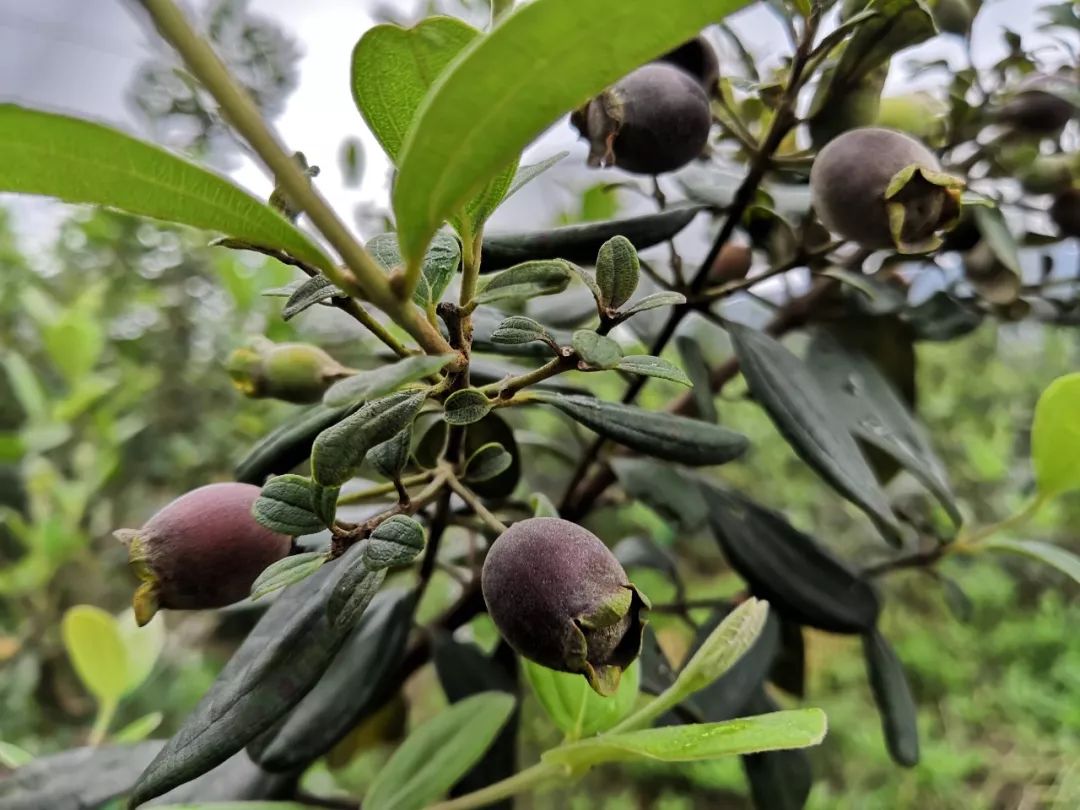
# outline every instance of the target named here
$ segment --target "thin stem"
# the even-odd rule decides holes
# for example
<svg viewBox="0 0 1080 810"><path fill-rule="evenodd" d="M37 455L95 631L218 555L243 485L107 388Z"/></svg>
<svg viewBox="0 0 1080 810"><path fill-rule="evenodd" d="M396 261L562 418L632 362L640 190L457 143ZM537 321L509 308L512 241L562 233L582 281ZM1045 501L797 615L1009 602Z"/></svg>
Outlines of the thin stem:
<svg viewBox="0 0 1080 810"><path fill-rule="evenodd" d="M397 488L394 482L377 485L357 492L347 494L339 498L337 504L341 506L361 503L382 497L396 492ZM435 474L432 470L401 478L401 484L406 487L426 482Z"/></svg>
<svg viewBox="0 0 1080 810"><path fill-rule="evenodd" d="M447 483L466 503L485 524L489 528L497 534L501 534L509 528L503 523L484 506L479 497L453 474L447 474Z"/></svg>
<svg viewBox="0 0 1080 810"><path fill-rule="evenodd" d="M540 762L512 776L481 789L454 799L430 805L428 810L469 810L482 807L517 794L532 790L547 781L569 775L570 769L566 766Z"/></svg>
<svg viewBox="0 0 1080 810"><path fill-rule="evenodd" d="M104 740L117 710L119 703L115 700L105 700L99 704L94 723L89 735L88 741L91 746L96 746L101 744Z"/></svg>
<svg viewBox="0 0 1080 810"><path fill-rule="evenodd" d="M445 340L424 318L408 299L402 300L396 296L384 272L355 238L296 163L272 128L264 119L246 92L237 82L206 40L195 31L173 0L140 0L161 35L180 55L191 72L216 100L228 121L251 146L278 181L284 191L308 217L346 263L348 271L331 265L323 269L328 278L352 296L369 300L385 312L412 336L429 353L446 353L451 350Z"/></svg>
<svg viewBox="0 0 1080 810"><path fill-rule="evenodd" d="M559 356L532 371L500 381L483 386L479 390L489 395L497 395L503 398L508 398L518 391L524 388L557 375L574 367L573 357Z"/></svg>
<svg viewBox="0 0 1080 810"><path fill-rule="evenodd" d="M1015 528L1031 519L1038 510L1052 498L1045 494L1038 494L1019 511L1007 518L995 523L974 531L969 535L959 537L954 545L960 549L977 543L997 533Z"/></svg>

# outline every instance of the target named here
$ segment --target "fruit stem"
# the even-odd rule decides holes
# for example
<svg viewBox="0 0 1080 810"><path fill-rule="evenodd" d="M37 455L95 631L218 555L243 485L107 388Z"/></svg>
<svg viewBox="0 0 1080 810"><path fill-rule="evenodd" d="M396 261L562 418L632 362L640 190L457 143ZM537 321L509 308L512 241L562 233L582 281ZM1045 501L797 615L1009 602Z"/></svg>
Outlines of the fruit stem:
<svg viewBox="0 0 1080 810"><path fill-rule="evenodd" d="M566 766L562 766L549 763L539 762L512 776L481 789L454 799L430 805L427 810L470 810L492 804L502 799L534 789L544 782L567 775L569 770Z"/></svg>
<svg viewBox="0 0 1080 810"><path fill-rule="evenodd" d="M112 698L108 700L104 700L99 704L94 723L89 735L88 740L89 745L94 746L100 745L105 739L108 729L112 722L118 707L118 702Z"/></svg>
<svg viewBox="0 0 1080 810"><path fill-rule="evenodd" d="M215 99L231 125L247 142L277 179L289 199L295 202L347 264L347 270L330 263L321 269L332 282L354 297L369 300L385 312L414 338L429 354L450 353L450 347L438 332L408 300L399 300L392 289L386 275L371 256L360 244L313 185L272 128L264 119L246 92L237 82L207 41L197 33L173 0L140 0L163 39L177 51L191 72Z"/></svg>
<svg viewBox="0 0 1080 810"><path fill-rule="evenodd" d="M497 534L501 534L509 528L503 523L483 505L479 497L453 474L448 472L447 483L466 503L484 523Z"/></svg>

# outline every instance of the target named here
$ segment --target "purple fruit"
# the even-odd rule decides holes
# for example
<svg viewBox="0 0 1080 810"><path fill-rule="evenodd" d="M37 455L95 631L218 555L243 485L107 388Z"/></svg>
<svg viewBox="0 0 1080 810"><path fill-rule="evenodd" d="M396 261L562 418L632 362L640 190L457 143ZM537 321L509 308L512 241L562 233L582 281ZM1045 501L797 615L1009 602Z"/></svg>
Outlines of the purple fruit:
<svg viewBox="0 0 1080 810"><path fill-rule="evenodd" d="M249 594L253 582L266 567L289 555L293 538L273 532L259 524L252 515L252 508L261 491L259 487L240 483L219 483L198 488L176 499L159 511L140 530L120 529L114 535L128 547L129 565L141 581L132 600L137 623L144 626L159 609L197 609L221 607L241 600Z"/></svg>
<svg viewBox="0 0 1080 810"><path fill-rule="evenodd" d="M640 653L647 601L628 580L625 571L607 547L595 535L568 521L556 518L532 518L515 523L495 541L485 560L482 575L482 588L488 611L503 637L519 654L551 669L582 674L599 694L613 694L623 671Z"/></svg>
<svg viewBox="0 0 1080 810"><path fill-rule="evenodd" d="M907 135L890 130L870 127L845 132L828 143L818 155L812 168L810 182L814 207L821 221L829 230L868 249L894 248L906 253L926 252L941 246L940 234L954 227L958 218L961 180L942 173L936 156L920 142Z"/></svg>
<svg viewBox="0 0 1080 810"><path fill-rule="evenodd" d="M714 49L705 37L699 35L662 56L657 61L674 65L686 71L695 77L708 93L712 90L719 78L719 61Z"/></svg>
<svg viewBox="0 0 1080 810"><path fill-rule="evenodd" d="M679 169L701 154L707 143L711 122L711 113L707 96L699 83L686 71L668 64L654 63L637 69L590 101L573 115L571 120L590 144L589 165L595 167L615 165L629 172L654 175Z"/></svg>
<svg viewBox="0 0 1080 810"><path fill-rule="evenodd" d="M1062 236L1071 237L1080 237L1080 188L1070 188L1056 196L1050 210L1051 217L1059 229Z"/></svg>
<svg viewBox="0 0 1080 810"><path fill-rule="evenodd" d="M1076 96L1077 88L1075 80L1056 75L1035 75L1026 79L1012 98L997 111L998 119L1018 131L1039 136L1055 136L1078 114L1078 107L1068 98Z"/></svg>

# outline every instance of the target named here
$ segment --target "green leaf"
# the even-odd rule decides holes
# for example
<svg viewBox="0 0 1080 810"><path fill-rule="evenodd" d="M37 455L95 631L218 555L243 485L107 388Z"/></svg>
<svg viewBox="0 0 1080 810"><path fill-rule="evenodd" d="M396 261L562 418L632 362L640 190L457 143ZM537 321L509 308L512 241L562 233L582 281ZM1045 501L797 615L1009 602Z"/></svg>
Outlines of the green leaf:
<svg viewBox="0 0 1080 810"><path fill-rule="evenodd" d="M115 733L110 735L113 743L130 744L140 742L148 738L162 723L164 716L162 712L153 712L142 716L131 722Z"/></svg>
<svg viewBox="0 0 1080 810"><path fill-rule="evenodd" d="M413 302L424 308L430 303L438 303L459 267L461 259L461 250L459 241L448 233L438 233L434 237L423 258L421 269L421 281L413 295ZM389 273L402 266L402 259L398 245L398 236L394 233L378 234L366 243L365 247L376 261Z"/></svg>
<svg viewBox="0 0 1080 810"><path fill-rule="evenodd" d="M1080 488L1080 424L1077 419L1080 408L1080 372L1058 377L1044 391L1037 402L1031 431L1031 451L1037 487L1042 496L1051 497Z"/></svg>
<svg viewBox="0 0 1080 810"><path fill-rule="evenodd" d="M389 479L398 479L408 464L412 442L412 430L411 426L392 437L370 449L366 456L367 461L382 475Z"/></svg>
<svg viewBox="0 0 1080 810"><path fill-rule="evenodd" d="M719 418L711 385L711 372L698 341L687 335L680 335L675 338L675 345L688 378L691 382L695 404L700 419L709 422L716 422Z"/></svg>
<svg viewBox="0 0 1080 810"><path fill-rule="evenodd" d="M503 320L491 334L490 338L493 343L509 345L518 345L540 340L557 350L557 343L554 337L538 322L525 316L512 316Z"/></svg>
<svg viewBox="0 0 1080 810"><path fill-rule="evenodd" d="M814 774L810 760L804 749L765 752L742 757L742 763L749 785L754 807L781 810L800 810L805 807L812 787ZM779 707L760 686L749 702L745 704L743 711L751 715L763 715L777 711Z"/></svg>
<svg viewBox="0 0 1080 810"><path fill-rule="evenodd" d="M334 298L347 298L348 296L344 293L332 282L324 276L317 275L303 282L291 292L282 310L282 319L287 321L314 305L330 302Z"/></svg>
<svg viewBox="0 0 1080 810"><path fill-rule="evenodd" d="M482 419L469 425L466 430L463 448L466 459L485 445L494 442L508 452L511 458L511 464L506 470L487 480L470 482L470 486L476 494L487 499L499 499L508 497L512 494L521 478L522 470L521 450L510 425L496 413L490 413Z"/></svg>
<svg viewBox="0 0 1080 810"><path fill-rule="evenodd" d="M632 304L620 313L624 319L638 313L661 307L680 305L686 303L686 298L681 292L663 291L648 295Z"/></svg>
<svg viewBox="0 0 1080 810"><path fill-rule="evenodd" d="M562 260L528 262L514 266L493 276L474 298L476 304L487 304L506 299L520 299L562 292L568 286L571 276L568 264Z"/></svg>
<svg viewBox="0 0 1080 810"><path fill-rule="evenodd" d="M33 755L18 746L8 742L0 741L0 766L12 770L14 770L30 763L34 759Z"/></svg>
<svg viewBox="0 0 1080 810"><path fill-rule="evenodd" d="M251 590L251 599L255 600L307 578L321 567L328 560L325 552L313 551L291 555L268 566L253 582Z"/></svg>
<svg viewBox="0 0 1080 810"><path fill-rule="evenodd" d="M166 640L165 624L163 620L152 621L141 627L136 623L133 609L129 608L113 618L115 625L125 648L127 680L125 694L129 694L145 682L151 674L164 647Z"/></svg>
<svg viewBox="0 0 1080 810"><path fill-rule="evenodd" d="M318 682L274 729L248 746L248 754L263 767L276 773L300 770L326 753L352 729L381 706L397 674L411 629L415 599L411 592L402 588L391 588L378 593L334 660Z"/></svg>
<svg viewBox="0 0 1080 810"><path fill-rule="evenodd" d="M857 346L848 341L841 341L827 332L821 330L813 338L806 352L807 365L838 406L851 434L858 439L887 453L925 486L938 500L957 526L963 521L942 463L926 438L925 431L910 412L901 395L874 361Z"/></svg>
<svg viewBox="0 0 1080 810"><path fill-rule="evenodd" d="M295 537L314 534L323 530L333 522L339 487L321 487L309 478L293 474L272 477L264 486L252 509L253 516L262 525L276 532Z"/></svg>
<svg viewBox="0 0 1080 810"><path fill-rule="evenodd" d="M311 805L292 802L280 801L215 801L164 805L158 806L158 810L310 810Z"/></svg>
<svg viewBox="0 0 1080 810"><path fill-rule="evenodd" d="M529 502L532 508L534 517L559 517L559 511L548 496L540 491L529 495Z"/></svg>
<svg viewBox="0 0 1080 810"><path fill-rule="evenodd" d="M513 462L512 456L498 442L491 442L481 447L473 453L466 462L464 470L464 479L468 482L479 482L489 480L509 469Z"/></svg>
<svg viewBox="0 0 1080 810"><path fill-rule="evenodd" d="M641 501L667 520L674 522L687 531L692 531L702 526L706 520L708 509L696 479L679 468L644 458L613 457L610 461L619 483L629 496Z"/></svg>
<svg viewBox="0 0 1080 810"><path fill-rule="evenodd" d="M595 268L597 283L602 295L601 302L610 309L618 309L632 296L638 284L640 272L640 264L634 245L625 237L620 235L614 237L603 244L598 253Z"/></svg>
<svg viewBox="0 0 1080 810"><path fill-rule="evenodd" d="M1080 557L1068 550L1046 542L1027 540L1012 540L1001 538L991 538L980 543L985 549L1008 552L1026 556L1051 566L1073 579L1076 583L1080 584Z"/></svg>
<svg viewBox="0 0 1080 810"><path fill-rule="evenodd" d="M741 367L751 392L798 455L844 496L861 508L870 517L886 539L895 544L900 543L900 530L886 497L867 462L835 406L806 365L775 339L759 331L736 324L727 325Z"/></svg>
<svg viewBox="0 0 1080 810"><path fill-rule="evenodd" d="M471 388L458 391L451 395L444 404L444 419L448 425L466 425L477 422L489 413L492 408L492 401L479 389Z"/></svg>
<svg viewBox="0 0 1080 810"><path fill-rule="evenodd" d="M537 163L519 167L506 194L506 198L511 196L522 187L555 165L570 154L568 151L561 151Z"/></svg>
<svg viewBox="0 0 1080 810"><path fill-rule="evenodd" d="M875 630L863 636L863 649L872 692L880 715L884 734L890 755L896 763L911 768L919 762L919 744L916 707L902 665L891 646L879 631Z"/></svg>
<svg viewBox="0 0 1080 810"><path fill-rule="evenodd" d="M725 463L741 456L749 444L744 436L726 428L662 412L653 412L625 404L607 402L589 397L576 395L556 395L543 392L532 392L530 398L554 406L572 418L600 435L639 452L666 460L699 466Z"/></svg>
<svg viewBox="0 0 1080 810"><path fill-rule="evenodd" d="M572 346L582 361L588 366L599 369L612 369L619 365L623 357L621 348L617 342L592 330L583 329L575 331L572 337Z"/></svg>
<svg viewBox="0 0 1080 810"><path fill-rule="evenodd" d="M11 391L29 422L34 422L44 418L50 411L49 400L36 374L24 357L12 350L4 352L2 361L9 383Z"/></svg>
<svg viewBox="0 0 1080 810"><path fill-rule="evenodd" d="M751 597L730 612L693 655L680 672L672 689L682 696L688 696L704 688L722 676L755 642L761 634L768 617L768 603Z"/></svg>
<svg viewBox="0 0 1080 810"><path fill-rule="evenodd" d="M269 475L287 473L309 457L315 439L322 431L339 422L356 408L355 404L332 407L318 404L303 411L295 417L285 421L257 442L237 465L234 474L237 481L261 486Z"/></svg>
<svg viewBox="0 0 1080 810"><path fill-rule="evenodd" d="M352 477L371 448L410 426L428 396L425 390L418 392L401 392L371 401L355 413L319 434L312 449L312 471L315 481L325 486L339 486Z"/></svg>
<svg viewBox="0 0 1080 810"><path fill-rule="evenodd" d="M581 281L591 293L597 304L598 310L601 305L602 295L597 281L591 273L576 264L571 263L569 266L573 272Z"/></svg>
<svg viewBox="0 0 1080 810"><path fill-rule="evenodd" d="M670 207L664 211L631 218L580 223L542 231L485 234L483 240L483 259L482 272L490 272L506 268L527 260L554 259L560 258L576 264L592 264L602 244L618 234L627 238L638 251L666 241L676 235L688 225L706 206L685 205Z"/></svg>
<svg viewBox="0 0 1080 810"><path fill-rule="evenodd" d="M413 518L403 515L394 515L379 524L365 543L362 559L369 569L376 570L407 565L418 557L425 547L425 534L423 526Z"/></svg>
<svg viewBox="0 0 1080 810"><path fill-rule="evenodd" d="M633 709L639 692L640 666L636 660L623 672L617 691L612 696L602 697L579 675L552 670L523 658L522 663L525 676L549 718L571 740L576 740L605 731L613 727Z"/></svg>
<svg viewBox="0 0 1080 810"><path fill-rule="evenodd" d="M434 84L417 111L402 148L393 202L405 258L417 261L436 229L505 166L517 158L522 149L560 116L577 107L638 66L695 36L702 28L746 4L746 0L676 0L666 5L663 14L656 14L653 0L535 0L509 15L489 35L473 40ZM604 43L604 47L585 47L582 43Z"/></svg>
<svg viewBox="0 0 1080 810"><path fill-rule="evenodd" d="M713 759L727 756L806 747L819 744L825 736L827 725L825 714L820 709L811 708L775 713L717 723L680 725L600 736L552 749L543 754L542 761L582 768L608 762L648 759L666 762L684 762Z"/></svg>
<svg viewBox="0 0 1080 810"><path fill-rule="evenodd" d="M395 165L399 165L403 143L423 98L448 65L464 47L480 36L480 32L454 17L433 16L423 20L412 28L406 29L390 24L377 25L364 33L353 51L351 81L354 99L361 114ZM461 200L462 211L448 212L447 219L453 214L458 214L455 226L464 237L473 235L509 192L517 167L516 154L503 160L502 171L487 184L476 188L469 201Z"/></svg>
<svg viewBox="0 0 1080 810"><path fill-rule="evenodd" d="M661 358L648 355L630 355L622 358L616 366L619 370L635 374L659 378L690 387L692 383L687 374L671 363Z"/></svg>
<svg viewBox="0 0 1080 810"><path fill-rule="evenodd" d="M222 177L159 148L102 125L70 117L24 108L11 104L0 104L0 165L4 166L0 191L51 196L67 202L95 204L115 208L134 214L224 233L256 245L279 248L323 270L334 267L332 261L299 230L272 208Z"/></svg>
<svg viewBox="0 0 1080 810"><path fill-rule="evenodd" d="M362 552L359 543L348 549L340 559L287 590L271 605L234 654L213 685L139 779L130 797L133 807L215 768L281 720L319 681L363 613L354 612L336 623L329 620L328 601L347 574L353 572Z"/></svg>
<svg viewBox="0 0 1080 810"><path fill-rule="evenodd" d="M419 810L440 797L482 757L512 713L515 701L512 696L499 692L483 692L457 702L412 732L380 771L364 799L365 810Z"/></svg>
<svg viewBox="0 0 1080 810"><path fill-rule="evenodd" d="M875 627L880 607L873 587L810 537L796 529L781 515L731 490L708 486L702 488L710 510L710 527L732 567L749 585L755 595L768 601L774 610L792 621L835 633L863 633Z"/></svg>
<svg viewBox="0 0 1080 810"><path fill-rule="evenodd" d="M363 371L334 383L325 393L323 399L324 404L337 407L382 397L394 392L403 386L421 380L430 375L438 373L453 359L454 355L413 355L369 371Z"/></svg>
<svg viewBox="0 0 1080 810"><path fill-rule="evenodd" d="M66 651L76 672L86 689L93 694L99 703L115 703L126 693L129 681L127 671L127 651L113 616L99 608L89 605L77 605L65 611L61 623L61 634Z"/></svg>

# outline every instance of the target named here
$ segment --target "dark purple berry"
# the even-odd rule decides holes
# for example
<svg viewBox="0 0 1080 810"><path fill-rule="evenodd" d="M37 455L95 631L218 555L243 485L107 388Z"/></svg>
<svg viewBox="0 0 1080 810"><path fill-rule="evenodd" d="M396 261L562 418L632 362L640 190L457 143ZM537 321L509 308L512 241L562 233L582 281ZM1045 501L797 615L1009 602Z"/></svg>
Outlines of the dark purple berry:
<svg viewBox="0 0 1080 810"><path fill-rule="evenodd" d="M662 56L657 61L668 63L676 66L686 71L695 77L708 93L712 90L719 78L719 61L715 51L706 38L699 35Z"/></svg>

